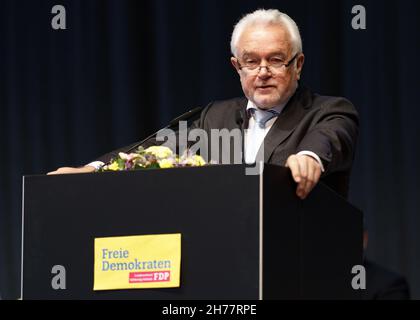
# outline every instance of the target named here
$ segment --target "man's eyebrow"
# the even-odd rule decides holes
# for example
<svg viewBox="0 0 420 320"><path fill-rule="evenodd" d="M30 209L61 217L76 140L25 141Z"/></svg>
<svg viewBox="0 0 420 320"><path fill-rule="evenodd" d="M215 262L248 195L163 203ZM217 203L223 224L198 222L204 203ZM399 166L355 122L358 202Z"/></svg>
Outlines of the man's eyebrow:
<svg viewBox="0 0 420 320"><path fill-rule="evenodd" d="M287 54L283 53L285 52L277 51L279 52L274 52L269 55L268 57L272 57L276 56L281 58L284 59L287 57Z"/></svg>
<svg viewBox="0 0 420 320"><path fill-rule="evenodd" d="M256 53L248 51L244 51L242 55L242 57L253 56L257 55L256 54Z"/></svg>
<svg viewBox="0 0 420 320"><path fill-rule="evenodd" d="M287 57L287 55L281 51L277 51L269 54L268 57L279 56L283 58ZM242 53L242 57L257 56L258 56L258 54L254 52L250 51L245 51Z"/></svg>

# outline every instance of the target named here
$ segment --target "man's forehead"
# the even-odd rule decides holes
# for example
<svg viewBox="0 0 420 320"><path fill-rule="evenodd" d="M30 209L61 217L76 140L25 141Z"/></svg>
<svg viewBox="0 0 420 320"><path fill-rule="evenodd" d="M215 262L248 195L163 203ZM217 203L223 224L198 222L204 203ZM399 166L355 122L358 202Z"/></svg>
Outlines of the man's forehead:
<svg viewBox="0 0 420 320"><path fill-rule="evenodd" d="M248 54L261 54L265 53L270 54L277 53L286 55L292 46L290 36L286 28L281 25L257 25L245 28L240 37L238 43L238 49L241 51L242 55L246 52Z"/></svg>
<svg viewBox="0 0 420 320"><path fill-rule="evenodd" d="M250 25L244 28L239 39L268 37L269 36L273 38L281 39L290 41L290 34L286 26L279 24L257 24L253 25Z"/></svg>

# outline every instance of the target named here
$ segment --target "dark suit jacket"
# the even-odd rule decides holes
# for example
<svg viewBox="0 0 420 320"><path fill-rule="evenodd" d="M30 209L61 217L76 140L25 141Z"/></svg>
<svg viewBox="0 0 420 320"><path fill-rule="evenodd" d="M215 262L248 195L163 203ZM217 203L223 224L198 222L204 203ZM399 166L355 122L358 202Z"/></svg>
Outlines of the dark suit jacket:
<svg viewBox="0 0 420 320"><path fill-rule="evenodd" d="M346 198L348 190L349 179L358 133L358 115L352 104L344 98L322 96L312 93L308 88L300 86L268 133L264 141L264 162L273 164L284 165L289 155L306 150L316 153L322 160L325 170L321 178L323 182ZM243 126L238 119L238 112L245 114L247 98L237 98L229 100L212 102L201 113L200 118L193 122L190 128L200 128L206 130L210 138L210 129L221 129L225 128L231 130ZM106 162L119 151L127 150L133 145L129 145L97 159ZM151 139L144 145L147 146L157 143Z"/></svg>
<svg viewBox="0 0 420 320"><path fill-rule="evenodd" d="M410 291L408 283L404 277L377 264L369 260L365 260L364 264L366 271L366 289L362 291L362 300L410 300Z"/></svg>

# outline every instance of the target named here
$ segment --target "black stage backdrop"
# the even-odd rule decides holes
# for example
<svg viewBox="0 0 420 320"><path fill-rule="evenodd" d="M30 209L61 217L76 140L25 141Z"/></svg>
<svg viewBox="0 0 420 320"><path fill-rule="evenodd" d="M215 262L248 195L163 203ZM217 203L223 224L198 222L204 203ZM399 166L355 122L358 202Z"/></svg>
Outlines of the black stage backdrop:
<svg viewBox="0 0 420 320"><path fill-rule="evenodd" d="M355 104L361 115L361 132L353 173L350 201L364 211L370 234L368 256L387 267L408 276L413 298L420 298L420 218L418 211L420 170L416 162L419 158L418 127L420 112L417 101L420 44L418 40L420 1L317 1L311 0L243 1L171 1L153 0L132 1L76 0L70 1L0 0L0 287L3 298L14 298L19 296L21 219L21 184L23 174L42 174L61 166L81 165L110 150L136 141L167 123L171 118L194 107L206 105L209 101L242 95L238 77L230 65L229 41L233 25L241 15L259 8L277 8L293 17L300 26L306 58L303 77L306 84L322 94L345 96ZM67 29L55 31L51 26L51 8L57 4L65 5L67 16ZM354 30L351 26L352 6L364 4L367 14L367 30Z"/></svg>

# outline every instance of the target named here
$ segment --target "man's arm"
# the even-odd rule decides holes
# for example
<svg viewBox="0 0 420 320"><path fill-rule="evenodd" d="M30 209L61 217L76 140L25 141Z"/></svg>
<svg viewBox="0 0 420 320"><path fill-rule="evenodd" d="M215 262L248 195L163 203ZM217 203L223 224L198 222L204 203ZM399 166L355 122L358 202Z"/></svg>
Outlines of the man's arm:
<svg viewBox="0 0 420 320"><path fill-rule="evenodd" d="M86 173L94 172L96 171L106 164L110 162L113 158L117 157L119 152L126 152L134 147L138 142L126 146L110 152L101 156L93 161L81 167L61 167L54 171L47 173L48 175L61 174L65 174ZM159 144L154 138L145 142L143 145L146 149L150 145Z"/></svg>
<svg viewBox="0 0 420 320"><path fill-rule="evenodd" d="M357 112L353 105L347 100L343 98L336 98L329 104L324 107L317 120L316 125L311 128L299 144L298 151L307 150L311 151L318 155L324 164L325 170L324 175L339 171L350 170L353 162L359 127L359 120Z"/></svg>
<svg viewBox="0 0 420 320"><path fill-rule="evenodd" d="M300 198L304 199L318 182L321 176L340 171L350 170L353 161L358 132L359 121L357 112L354 107L348 100L341 98L335 98L332 103L324 106L317 120L316 125L309 130L299 145L297 154L291 156L287 159L286 166L290 168L295 182L298 184L296 193ZM307 151L312 152L319 157L321 163L314 157L310 155Z"/></svg>
<svg viewBox="0 0 420 320"><path fill-rule="evenodd" d="M88 165L80 167L61 167L54 171L48 172L47 175L66 174L86 173L90 173L95 171L96 169L95 167Z"/></svg>

